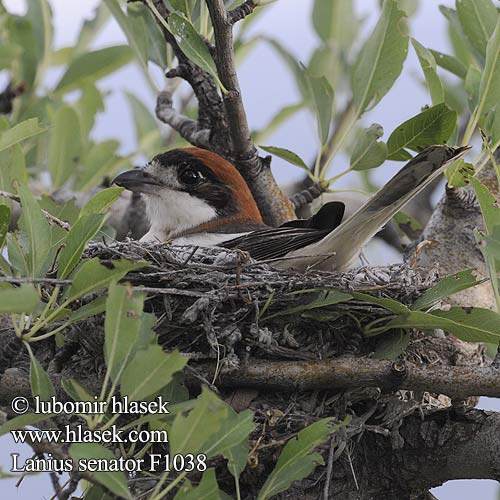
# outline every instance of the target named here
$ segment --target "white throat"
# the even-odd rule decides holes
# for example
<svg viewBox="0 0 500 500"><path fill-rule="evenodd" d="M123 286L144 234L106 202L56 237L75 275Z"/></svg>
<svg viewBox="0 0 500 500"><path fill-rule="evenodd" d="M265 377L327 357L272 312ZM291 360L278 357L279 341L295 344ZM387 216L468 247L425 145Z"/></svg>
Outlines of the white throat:
<svg viewBox="0 0 500 500"><path fill-rule="evenodd" d="M185 192L167 189L165 189L158 195L143 195L146 208L146 214L151 224L150 229L147 234L142 237L140 241L164 241L174 238L199 225L207 222L217 217L216 210L205 201L197 197Z"/></svg>

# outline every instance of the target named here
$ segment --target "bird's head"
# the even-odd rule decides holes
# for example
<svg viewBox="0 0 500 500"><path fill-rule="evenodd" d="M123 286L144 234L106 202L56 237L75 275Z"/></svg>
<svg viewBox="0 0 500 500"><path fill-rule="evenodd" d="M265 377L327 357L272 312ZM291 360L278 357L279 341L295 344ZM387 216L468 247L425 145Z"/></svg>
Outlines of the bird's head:
<svg viewBox="0 0 500 500"><path fill-rule="evenodd" d="M261 216L247 184L233 165L218 155L209 151L197 148L173 149L158 155L143 167L133 169L120 174L114 179L114 183L132 191L141 193L145 202L147 215L152 227L162 231L170 238L198 228L202 231L205 227L216 228L218 224L242 221L262 222Z"/></svg>

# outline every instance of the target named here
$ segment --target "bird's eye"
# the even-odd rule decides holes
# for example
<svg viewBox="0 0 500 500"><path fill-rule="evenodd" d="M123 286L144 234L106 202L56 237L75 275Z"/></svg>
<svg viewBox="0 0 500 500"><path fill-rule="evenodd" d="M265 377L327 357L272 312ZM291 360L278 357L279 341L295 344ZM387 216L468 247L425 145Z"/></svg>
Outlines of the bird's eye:
<svg viewBox="0 0 500 500"><path fill-rule="evenodd" d="M187 168L180 173L179 178L182 183L186 185L194 185L200 182L202 178L202 176L200 172L191 168Z"/></svg>

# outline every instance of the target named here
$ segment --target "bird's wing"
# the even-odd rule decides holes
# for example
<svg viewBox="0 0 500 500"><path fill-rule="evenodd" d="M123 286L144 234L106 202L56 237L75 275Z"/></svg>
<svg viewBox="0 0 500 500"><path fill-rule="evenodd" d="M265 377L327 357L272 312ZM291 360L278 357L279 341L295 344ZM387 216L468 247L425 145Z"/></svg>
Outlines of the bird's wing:
<svg viewBox="0 0 500 500"><path fill-rule="evenodd" d="M252 258L259 260L265 260L283 257L288 253L319 241L329 233L329 230L320 230L312 228L289 227L281 226L281 227L252 232L234 239L223 242L219 245L231 249L236 248L248 252Z"/></svg>

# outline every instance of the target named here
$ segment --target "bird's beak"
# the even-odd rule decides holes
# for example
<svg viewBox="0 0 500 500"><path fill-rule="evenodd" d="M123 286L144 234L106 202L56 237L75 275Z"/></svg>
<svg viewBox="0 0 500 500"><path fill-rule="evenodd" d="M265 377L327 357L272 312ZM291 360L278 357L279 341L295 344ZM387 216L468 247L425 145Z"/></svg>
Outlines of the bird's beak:
<svg viewBox="0 0 500 500"><path fill-rule="evenodd" d="M124 172L120 174L114 179L113 183L131 191L147 193L155 189L155 187L160 186L160 183L153 177L149 175L141 168L136 168Z"/></svg>

